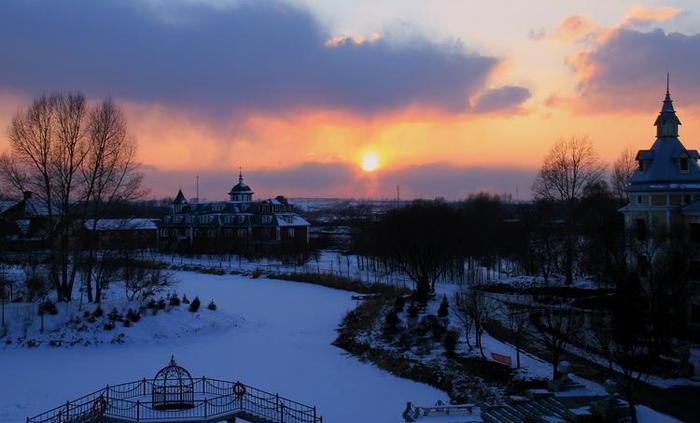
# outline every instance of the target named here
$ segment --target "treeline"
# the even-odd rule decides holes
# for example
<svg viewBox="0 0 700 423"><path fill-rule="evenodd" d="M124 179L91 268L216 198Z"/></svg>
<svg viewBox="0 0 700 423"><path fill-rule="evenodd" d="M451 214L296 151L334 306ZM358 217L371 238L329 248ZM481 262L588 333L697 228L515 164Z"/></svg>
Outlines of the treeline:
<svg viewBox="0 0 700 423"><path fill-rule="evenodd" d="M602 284L613 284L617 274L624 271L624 221L618 210L622 203L603 184L586 191L580 200L571 207L556 201L543 199L530 204L505 203L497 196L484 193L473 195L463 201L449 203L441 201L415 201L401 208L393 209L378 219L364 222L355 234L353 246L356 253L384 260L385 267L404 272L416 285L416 289L423 295L432 291L437 280L448 276L452 279L476 277L469 271L479 268L491 269L495 272L506 271L515 275L541 276L546 285L555 277L561 277L568 285L577 277L590 277Z"/></svg>

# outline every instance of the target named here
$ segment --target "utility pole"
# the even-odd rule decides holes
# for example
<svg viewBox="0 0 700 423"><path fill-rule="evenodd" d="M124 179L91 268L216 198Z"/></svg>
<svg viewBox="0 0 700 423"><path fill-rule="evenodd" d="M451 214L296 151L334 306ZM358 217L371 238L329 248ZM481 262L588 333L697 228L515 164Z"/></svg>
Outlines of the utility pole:
<svg viewBox="0 0 700 423"><path fill-rule="evenodd" d="M196 200L198 204L199 202L199 176L197 173L196 178Z"/></svg>

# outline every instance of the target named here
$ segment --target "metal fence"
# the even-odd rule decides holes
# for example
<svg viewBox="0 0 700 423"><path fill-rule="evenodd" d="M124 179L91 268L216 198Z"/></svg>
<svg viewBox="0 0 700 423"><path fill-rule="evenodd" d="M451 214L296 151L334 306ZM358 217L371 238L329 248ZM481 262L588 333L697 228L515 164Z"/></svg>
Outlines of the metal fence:
<svg viewBox="0 0 700 423"><path fill-rule="evenodd" d="M252 417L259 421L274 423L322 423L322 417L317 415L316 407L309 406L241 383L201 377L193 380L195 397L191 408L168 410L156 409L150 397L153 387L153 381L146 379L106 387L26 420L27 423L82 423L102 421L144 422L217 421L233 417Z"/></svg>

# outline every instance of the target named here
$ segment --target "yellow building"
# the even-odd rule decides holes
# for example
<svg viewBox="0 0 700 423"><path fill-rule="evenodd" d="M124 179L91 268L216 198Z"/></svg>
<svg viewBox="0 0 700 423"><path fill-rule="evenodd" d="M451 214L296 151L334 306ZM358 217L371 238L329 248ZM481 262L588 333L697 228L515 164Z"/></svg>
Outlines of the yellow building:
<svg viewBox="0 0 700 423"><path fill-rule="evenodd" d="M662 108L654 124L657 132L655 141L649 150L639 150L636 157L638 166L631 179L628 189L629 203L620 210L624 215L627 232L628 264L638 270L642 279L647 278L653 269L653 263L670 243L680 243L691 258L686 270L678 269L678 273L686 271L690 280L687 295L687 304L679 305L681 309L676 311L686 316L691 330L700 334L700 261L695 261L692 256L700 260L699 250L700 242L700 167L697 162L700 156L697 150L688 150L679 139L680 120L676 114L667 84L667 89Z"/></svg>

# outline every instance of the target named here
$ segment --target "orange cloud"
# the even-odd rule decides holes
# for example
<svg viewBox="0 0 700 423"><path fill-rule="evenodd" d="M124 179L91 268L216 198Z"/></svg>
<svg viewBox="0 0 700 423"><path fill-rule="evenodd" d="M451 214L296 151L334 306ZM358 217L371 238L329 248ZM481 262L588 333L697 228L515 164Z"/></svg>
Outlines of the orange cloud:
<svg viewBox="0 0 700 423"><path fill-rule="evenodd" d="M674 7L666 7L654 8L643 6L634 6L628 13L622 21L621 26L643 25L654 22L665 22L679 15L682 11L682 9Z"/></svg>

